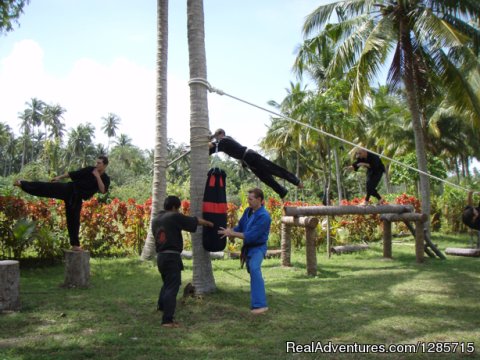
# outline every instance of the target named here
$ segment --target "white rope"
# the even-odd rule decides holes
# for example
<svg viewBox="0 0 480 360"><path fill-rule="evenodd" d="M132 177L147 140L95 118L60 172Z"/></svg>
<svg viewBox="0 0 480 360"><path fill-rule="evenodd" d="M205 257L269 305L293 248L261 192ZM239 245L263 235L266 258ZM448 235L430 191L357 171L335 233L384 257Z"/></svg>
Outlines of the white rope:
<svg viewBox="0 0 480 360"><path fill-rule="evenodd" d="M302 122L258 105L237 97L215 88L206 80L201 78L194 78L189 81L189 84L202 84L210 91L220 95L224 95L241 102L285 119L311 129L319 133L344 143L364 150L374 154L380 157L388 160L394 163L427 176L444 183L468 192L470 190L459 185L450 182L401 162L387 156L383 155L354 143L324 131L313 126Z"/></svg>

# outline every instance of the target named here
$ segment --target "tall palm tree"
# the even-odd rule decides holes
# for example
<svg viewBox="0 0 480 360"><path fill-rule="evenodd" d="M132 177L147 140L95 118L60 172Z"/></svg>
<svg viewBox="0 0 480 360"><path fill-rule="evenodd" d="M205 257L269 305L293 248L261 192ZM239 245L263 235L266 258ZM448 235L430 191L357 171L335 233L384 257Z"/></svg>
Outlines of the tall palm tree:
<svg viewBox="0 0 480 360"><path fill-rule="evenodd" d="M27 155L28 148L31 143L31 137L32 129L30 119L28 112L25 109L23 112L18 114L18 117L21 121L20 125L20 129L22 136L22 145L23 151L22 149L21 167L23 168L26 163L28 162Z"/></svg>
<svg viewBox="0 0 480 360"><path fill-rule="evenodd" d="M408 105L411 115L419 171L427 172L427 160L425 146L425 129L422 120L422 111L428 96L434 93L432 86L440 84L430 81L435 77L443 79L456 99L461 99L462 106L467 107L480 114L480 103L478 96L471 91L471 87L446 52L460 53L459 48L464 50L456 60L478 64L478 60L470 60L478 54L480 31L464 20L479 17L480 9L478 2L465 0L442 1L438 0L411 1L401 0L348 0L337 2L317 8L307 18L304 25L304 32L307 37L319 31L318 37L327 37L336 40L335 54L327 71L327 77L331 74L338 74L338 68L347 73L352 82L350 100L353 111L360 111L363 107L365 98L369 90L370 81L374 79L387 59L390 51L394 50L393 60L390 66L388 80L391 85L398 86L402 83L406 90ZM430 215L430 189L429 180L426 175L421 175L420 181L422 212ZM340 21L323 28L334 12ZM468 51L467 46L475 47L475 51Z"/></svg>
<svg viewBox="0 0 480 360"><path fill-rule="evenodd" d="M163 209L163 203L166 196L166 187L167 149L168 140L167 133L167 86L168 52L168 0L157 0L157 80L156 103L156 133L154 155L152 193L152 197L151 220ZM153 257L155 253L155 240L149 227L146 241L140 257L145 260Z"/></svg>
<svg viewBox="0 0 480 360"><path fill-rule="evenodd" d="M191 213L195 216L202 216L202 201L209 162L208 146L209 136L208 104L207 99L207 90L204 85L193 82L190 86L190 133L191 155L191 181L190 185L191 205ZM207 79L204 21L203 0L187 0L188 36L190 79L197 78ZM200 294L215 291L216 287L209 253L203 249L200 230L192 235L193 265L193 282L196 292Z"/></svg>
<svg viewBox="0 0 480 360"><path fill-rule="evenodd" d="M66 159L69 166L84 167L93 162L95 158L95 148L93 141L95 129L91 123L77 125L77 128L72 129L70 132L67 146Z"/></svg>
<svg viewBox="0 0 480 360"><path fill-rule="evenodd" d="M44 151L49 150L44 154L47 160L47 168L50 167L58 174L59 160L59 152L65 130L65 125L63 121L63 114L67 111L58 104L55 105L45 105L43 113L42 120L45 126L46 142L44 149ZM47 126L51 130L47 132Z"/></svg>
<svg viewBox="0 0 480 360"><path fill-rule="evenodd" d="M116 136L116 132L121 121L120 117L117 115L113 113L108 113L107 117L102 117L103 122L103 126L102 129L107 136L108 138L107 152L109 151L111 138L113 138Z"/></svg>

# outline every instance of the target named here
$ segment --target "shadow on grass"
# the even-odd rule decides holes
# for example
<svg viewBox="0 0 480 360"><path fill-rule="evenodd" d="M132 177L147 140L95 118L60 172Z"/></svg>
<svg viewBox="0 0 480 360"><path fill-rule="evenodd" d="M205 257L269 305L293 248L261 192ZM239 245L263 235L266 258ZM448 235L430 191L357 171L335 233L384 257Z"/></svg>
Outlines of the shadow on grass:
<svg viewBox="0 0 480 360"><path fill-rule="evenodd" d="M23 309L20 313L0 315L0 351L4 359L87 359L91 358L126 359L152 359L156 358L195 359L272 359L285 358L286 340L306 344L312 341L332 341L336 343L415 343L419 341L472 341L480 337L477 300L480 289L480 263L474 259L457 258L445 261L426 259L426 264L416 264L413 248L394 247L394 260L388 261L380 260L378 249L352 256L344 255L327 260L323 254L318 254L318 277L306 277L304 253L298 252L292 255L293 268L279 267L279 259L265 260L263 268L270 311L263 316L253 316L249 310L250 297L249 276L245 269L240 269L237 259L212 262L218 291L202 298L179 299L176 315L183 327L179 329L160 328L161 314L154 309L161 283L156 266L152 263L143 263L135 259L92 259L92 286L86 290L58 288L63 279L63 267L28 269L21 272L21 293ZM184 261L183 286L192 278L192 261ZM349 355L334 354L334 358L356 358ZM403 355L389 358L402 359L409 356Z"/></svg>

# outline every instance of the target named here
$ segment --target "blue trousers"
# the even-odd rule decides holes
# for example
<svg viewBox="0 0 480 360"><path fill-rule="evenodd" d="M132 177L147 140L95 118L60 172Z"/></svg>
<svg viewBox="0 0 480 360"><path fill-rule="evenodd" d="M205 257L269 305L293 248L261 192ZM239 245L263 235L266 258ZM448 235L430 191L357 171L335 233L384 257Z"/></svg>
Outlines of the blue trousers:
<svg viewBox="0 0 480 360"><path fill-rule="evenodd" d="M248 271L250 275L251 303L251 309L267 307L266 295L264 281L261 270L261 265L263 261L264 257L264 252L260 249L254 248L248 250L247 258L246 262Z"/></svg>

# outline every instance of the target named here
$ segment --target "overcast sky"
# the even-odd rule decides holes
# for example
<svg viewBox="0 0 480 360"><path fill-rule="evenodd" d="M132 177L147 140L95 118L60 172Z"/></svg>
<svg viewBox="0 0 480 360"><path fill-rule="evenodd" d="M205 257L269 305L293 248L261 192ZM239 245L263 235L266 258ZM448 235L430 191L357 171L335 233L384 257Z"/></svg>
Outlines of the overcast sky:
<svg viewBox="0 0 480 360"><path fill-rule="evenodd" d="M101 130L101 118L112 112L122 119L119 132L129 135L139 148L153 148L155 111L156 1L148 0L35 0L28 5L20 19L20 27L0 38L0 121L9 124L18 134L19 128L18 113L25 109L25 103L35 96L49 104L59 104L67 110L64 119L68 129L89 121L96 127L96 142L108 142ZM285 96L290 81L297 81L291 71L296 48L302 41L302 27L305 17L317 7L331 1L283 0L204 0L208 80L213 86L267 108L269 100L281 101ZM189 143L189 87L186 0L171 0L169 6L169 67L168 137L179 143ZM213 131L220 126L245 145L253 148L265 134L270 114L215 94L209 94L210 127Z"/></svg>

